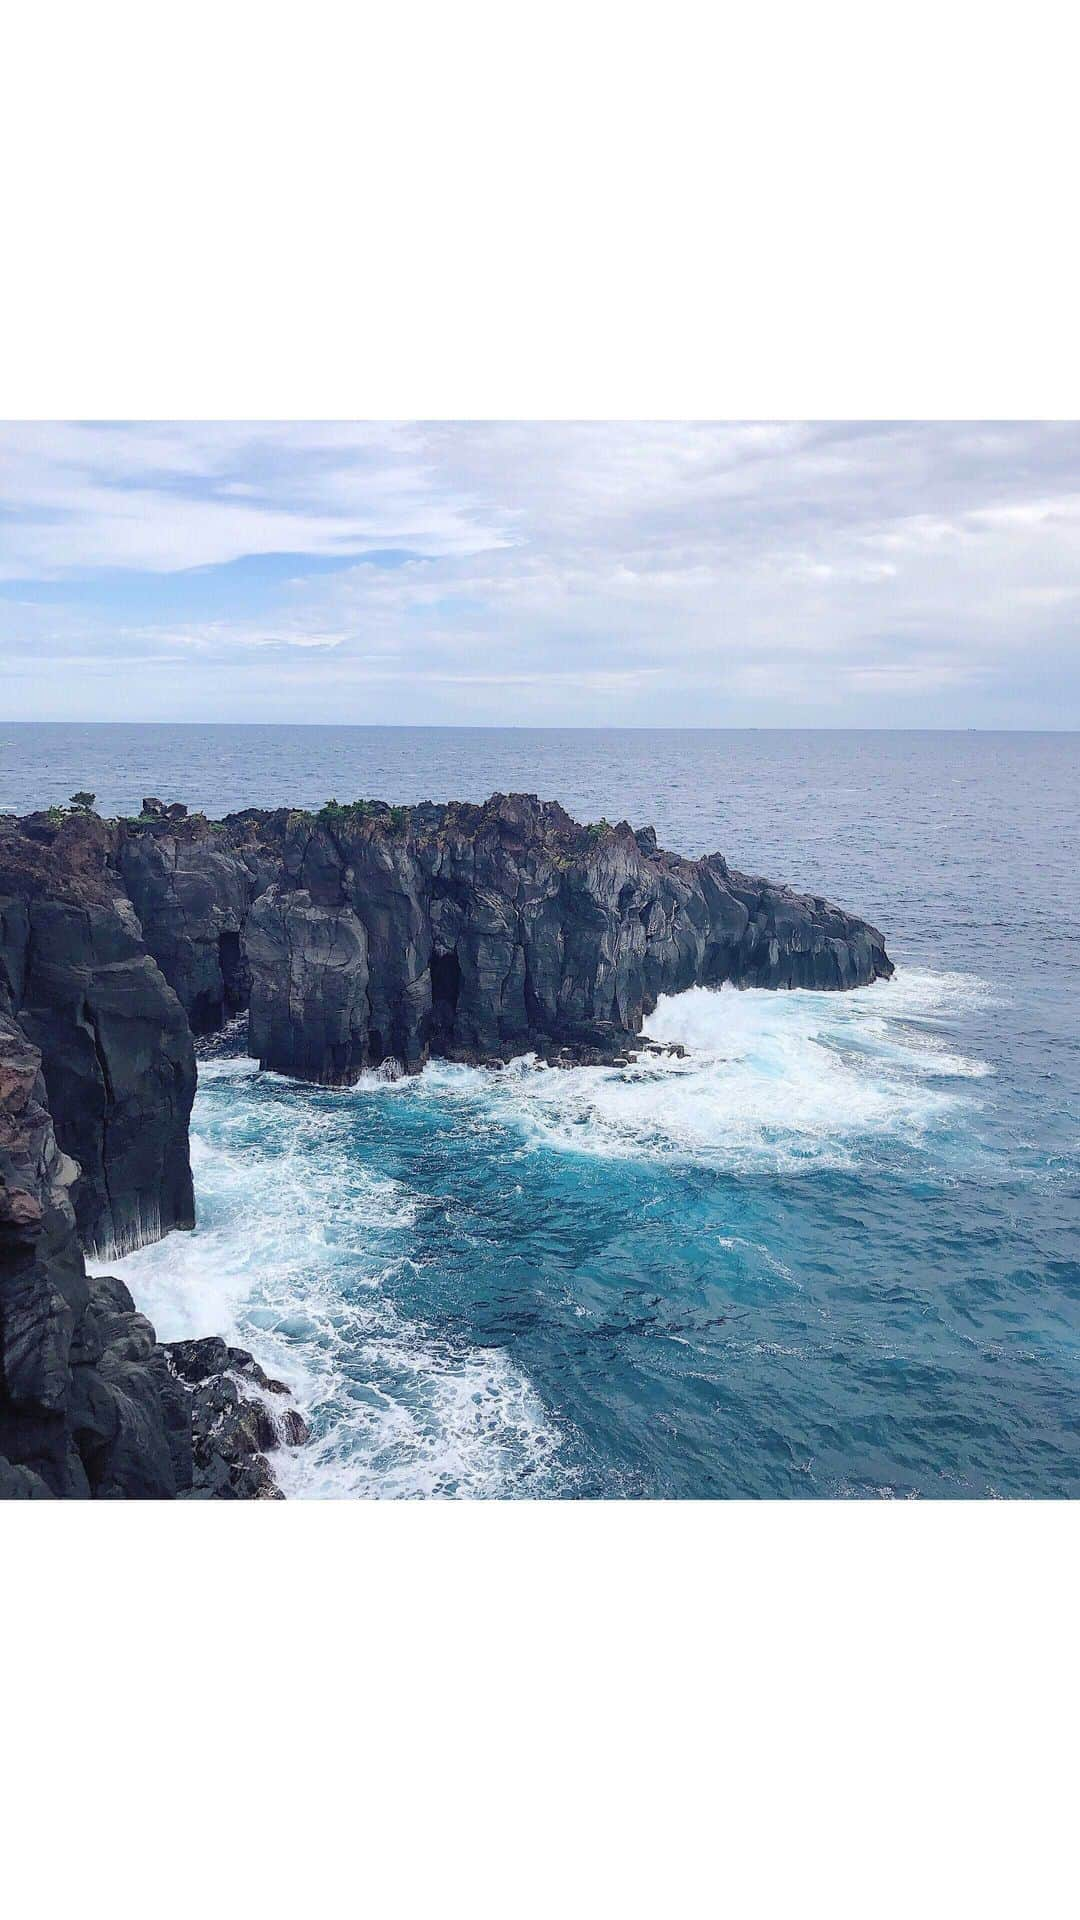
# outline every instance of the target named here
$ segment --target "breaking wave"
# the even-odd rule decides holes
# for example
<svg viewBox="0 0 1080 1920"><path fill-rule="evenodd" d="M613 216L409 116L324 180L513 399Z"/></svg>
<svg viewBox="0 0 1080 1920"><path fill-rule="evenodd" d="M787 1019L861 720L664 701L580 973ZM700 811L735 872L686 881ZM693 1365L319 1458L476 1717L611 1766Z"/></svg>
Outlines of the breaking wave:
<svg viewBox="0 0 1080 1920"><path fill-rule="evenodd" d="M275 1457L280 1482L291 1496L508 1496L574 1492L582 1456L580 1422L536 1383L532 1366L500 1328L483 1325L469 1290L473 1275L524 1263L519 1321L563 1291L571 1315L588 1322L592 1308L574 1293L579 1267L570 1242L585 1168L609 1161L612 1176L595 1204L615 1206L622 1167L782 1179L858 1168L865 1159L947 1137L988 1067L957 1051L949 1036L963 1010L986 1003L985 988L966 976L912 972L855 995L694 990L661 1001L647 1025L651 1042L686 1053L642 1051L631 1064L600 1068L548 1068L527 1057L497 1071L436 1062L413 1080L370 1076L351 1089L309 1088L258 1071L250 1059L204 1059L191 1129L199 1228L134 1252L120 1263L125 1280L164 1340L216 1332L248 1347L293 1389L314 1430L311 1445ZM800 1276L763 1238L722 1231L710 1241L733 1284L752 1267L766 1289L799 1290ZM672 1324L671 1341L694 1344Z"/></svg>
<svg viewBox="0 0 1080 1920"><path fill-rule="evenodd" d="M527 1381L504 1354L482 1352L406 1314L391 1295L411 1267L409 1234L421 1202L402 1183L366 1168L355 1153L347 1101L258 1074L252 1061L226 1059L200 1063L200 1088L192 1118L192 1157L199 1225L193 1234L176 1234L123 1260L122 1274L163 1340L216 1332L253 1350L266 1368L287 1382L313 1425L313 1443L275 1455L275 1473L289 1496L492 1496L537 1490L556 1464L560 1436Z"/></svg>
<svg viewBox="0 0 1080 1920"><path fill-rule="evenodd" d="M441 1096L484 1104L516 1122L534 1144L605 1157L673 1156L698 1160L736 1172L850 1167L877 1144L915 1141L954 1112L963 1097L956 1084L988 1074L987 1064L958 1054L943 1040L941 1029L960 1009L986 1002L986 989L968 976L914 972L855 994L692 989L661 1000L646 1026L645 1038L669 1048L685 1047L686 1055L641 1051L631 1065L607 1068L549 1069L528 1055L496 1075L438 1063L429 1068L413 1097Z"/></svg>

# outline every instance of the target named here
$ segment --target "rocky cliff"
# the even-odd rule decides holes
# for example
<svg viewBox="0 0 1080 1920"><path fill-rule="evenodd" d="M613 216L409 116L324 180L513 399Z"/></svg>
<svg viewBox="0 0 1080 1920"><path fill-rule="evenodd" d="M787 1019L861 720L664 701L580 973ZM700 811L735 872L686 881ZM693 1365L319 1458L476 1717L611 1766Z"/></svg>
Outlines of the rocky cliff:
<svg viewBox="0 0 1080 1920"><path fill-rule="evenodd" d="M732 870L719 854L693 861L659 849L652 830L577 824L558 805L522 795L495 796L485 804L394 808L374 801L310 812L245 812L221 823L153 821L120 831L114 862L137 907L148 945L196 1024L209 1027L248 999L250 1048L263 1066L311 1080L340 1084L389 1059L414 1072L432 1052L470 1061L497 1061L530 1049L549 1057L605 1058L637 1034L659 996L697 984L843 990L892 973L880 932L828 903Z"/></svg>
<svg viewBox="0 0 1080 1920"><path fill-rule="evenodd" d="M266 1451L304 1436L298 1414L275 1412L274 1389L248 1354L215 1341L195 1343L195 1355L161 1345L121 1281L87 1274L83 1252L117 1252L195 1222L187 1129L196 1076L192 1036L184 1010L143 941L139 920L113 861L118 834L93 818L32 816L25 823L0 822L0 1497L262 1497L277 1494Z"/></svg>
<svg viewBox="0 0 1080 1920"><path fill-rule="evenodd" d="M659 996L697 984L845 990L892 974L880 933L829 903L732 870L720 855L692 861L661 850L651 829L574 822L560 806L525 795L494 796L484 805L327 804L320 812L247 810L218 823L148 799L138 820L105 822L83 811L0 821L0 1494L143 1497L274 1492L266 1450L305 1437L299 1414L286 1412L250 1356L215 1339L162 1347L119 1280L87 1277L83 1251L110 1255L195 1222L186 1130L196 1081L193 1034L210 1034L246 1007L250 1049L263 1066L317 1082L346 1083L388 1060L415 1072L431 1054L491 1063L528 1050L565 1062L612 1059L639 1031Z"/></svg>
<svg viewBox="0 0 1080 1920"><path fill-rule="evenodd" d="M302 1418L292 1409L274 1412L285 1387L266 1378L249 1354L216 1340L162 1345L121 1280L87 1276L71 1197L78 1184L78 1167L57 1145L39 1053L10 1016L0 1014L0 1498L75 1498L274 1497L278 1495L266 1451L307 1437Z"/></svg>
<svg viewBox="0 0 1080 1920"><path fill-rule="evenodd" d="M183 1008L145 945L137 916L110 859L115 836L97 819L69 817L56 829L46 816L33 816L16 828L0 824L0 1008L16 1017L23 1032L41 1053L51 1115L60 1145L82 1170L74 1201L82 1245L101 1252L124 1251L175 1227L191 1227L195 1221L186 1130L196 1083L192 1037Z"/></svg>

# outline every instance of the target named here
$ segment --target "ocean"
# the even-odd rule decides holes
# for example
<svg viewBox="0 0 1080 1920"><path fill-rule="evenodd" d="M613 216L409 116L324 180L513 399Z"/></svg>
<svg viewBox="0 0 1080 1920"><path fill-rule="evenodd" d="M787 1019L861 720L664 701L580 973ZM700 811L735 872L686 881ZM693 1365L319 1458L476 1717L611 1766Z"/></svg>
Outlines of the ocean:
<svg viewBox="0 0 1080 1920"><path fill-rule="evenodd" d="M241 1342L294 1387L313 1427L313 1444L278 1458L285 1491L298 1497L1056 1497L1080 1495L1080 735L966 732L636 731L0 724L0 805L23 811L90 787L102 812L135 812L144 793L220 814L234 808L376 796L399 802L532 790L581 816L655 825L662 844L692 855L720 849L736 866L824 894L881 927L897 977L850 995L696 991L661 1002L647 1030L689 1051L626 1068L478 1070L436 1062L415 1080L366 1079L349 1091L301 1087L225 1052L203 1059L191 1133L199 1225L112 1265L165 1338L219 1331Z"/></svg>

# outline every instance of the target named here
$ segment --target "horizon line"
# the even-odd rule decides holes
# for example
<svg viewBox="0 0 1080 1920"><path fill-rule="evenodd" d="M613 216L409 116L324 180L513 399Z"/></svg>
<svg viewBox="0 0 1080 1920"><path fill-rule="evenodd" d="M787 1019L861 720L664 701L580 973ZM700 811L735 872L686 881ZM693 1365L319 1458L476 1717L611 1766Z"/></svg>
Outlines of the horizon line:
<svg viewBox="0 0 1080 1920"><path fill-rule="evenodd" d="M283 720L171 720L22 717L0 721L0 730L9 727L168 727L198 730L248 727L340 731L418 731L554 733L576 732L587 733L746 733L905 733L1023 735L1070 735L1080 733L1080 725L1021 727L980 725L890 725L881 723L848 725L822 723L814 725L780 724L625 723L617 724L492 722L482 723L431 721L397 722L386 721L370 722Z"/></svg>

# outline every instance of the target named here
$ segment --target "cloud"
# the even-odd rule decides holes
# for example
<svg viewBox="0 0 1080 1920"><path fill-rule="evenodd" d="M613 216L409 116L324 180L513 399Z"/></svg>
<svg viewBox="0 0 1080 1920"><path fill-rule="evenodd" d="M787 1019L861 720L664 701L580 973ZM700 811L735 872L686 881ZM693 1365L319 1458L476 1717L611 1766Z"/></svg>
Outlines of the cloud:
<svg viewBox="0 0 1080 1920"><path fill-rule="evenodd" d="M1080 719L1080 431L1064 424L546 423L168 424L9 427L0 431L0 634L13 713L79 712L100 709L108 662L127 664L114 703L135 717L432 720L698 724L1077 724Z"/></svg>
<svg viewBox="0 0 1080 1920"><path fill-rule="evenodd" d="M224 564L253 555L284 554L344 558L383 548L416 546L430 554L475 552L499 544L503 537L496 523L483 521L468 498L434 484L407 428L395 435L384 427L175 425L121 427L32 424L7 426L0 434L0 487L6 510L0 549L0 579L56 579L100 569L164 572Z"/></svg>

